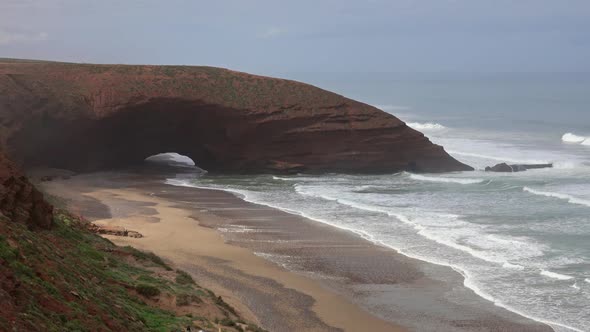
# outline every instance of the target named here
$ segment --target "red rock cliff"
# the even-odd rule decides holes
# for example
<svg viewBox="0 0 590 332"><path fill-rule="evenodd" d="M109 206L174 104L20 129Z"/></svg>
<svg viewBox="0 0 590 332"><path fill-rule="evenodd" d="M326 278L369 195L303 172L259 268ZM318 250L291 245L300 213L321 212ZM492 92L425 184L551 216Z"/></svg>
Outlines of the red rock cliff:
<svg viewBox="0 0 590 332"><path fill-rule="evenodd" d="M370 106L312 86L292 81L258 76L210 67L100 65L0 60L0 142L15 161L25 167L48 166L82 171L97 170L128 165L160 152L176 152L189 156L200 166L210 171L248 173L298 171L309 172L334 172L391 173L403 170L426 172L458 171L472 169L448 155L441 147L431 143L423 134L410 128L396 117Z"/></svg>
<svg viewBox="0 0 590 332"><path fill-rule="evenodd" d="M50 228L52 221L52 215L53 207L44 200L43 196L25 177L0 151L0 215L12 222L18 222L25 223L32 227Z"/></svg>

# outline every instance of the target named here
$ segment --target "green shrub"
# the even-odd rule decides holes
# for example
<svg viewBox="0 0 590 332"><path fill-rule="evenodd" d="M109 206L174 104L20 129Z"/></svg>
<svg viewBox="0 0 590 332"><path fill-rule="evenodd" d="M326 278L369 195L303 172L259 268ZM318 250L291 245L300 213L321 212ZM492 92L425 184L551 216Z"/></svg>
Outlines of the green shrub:
<svg viewBox="0 0 590 332"><path fill-rule="evenodd" d="M2 259L6 261L11 262L16 260L18 256L18 250L16 249L11 248L11 247L5 239L5 238L0 236L0 259Z"/></svg>
<svg viewBox="0 0 590 332"><path fill-rule="evenodd" d="M182 294L178 294L176 297L176 305L179 306L184 306L189 305L193 303L201 303L203 302L197 295L184 293Z"/></svg>
<svg viewBox="0 0 590 332"><path fill-rule="evenodd" d="M86 243L80 243L78 247L80 255L80 259L81 258L85 259L86 258L97 261L104 261L104 255L92 246Z"/></svg>
<svg viewBox="0 0 590 332"><path fill-rule="evenodd" d="M215 300L215 304L225 309L231 313L235 315L237 315L237 313L233 307L232 307L223 300L221 296L218 296Z"/></svg>
<svg viewBox="0 0 590 332"><path fill-rule="evenodd" d="M191 302L194 303L203 303L202 299L198 296L193 294L192 296L191 294Z"/></svg>
<svg viewBox="0 0 590 332"><path fill-rule="evenodd" d="M140 284L135 287L135 288L138 293L143 296L148 297L152 297L160 295L161 292L158 288L151 285L144 284Z"/></svg>
<svg viewBox="0 0 590 332"><path fill-rule="evenodd" d="M225 326L236 326L236 323L232 320L228 318L224 318L220 320L219 319L218 324Z"/></svg>
<svg viewBox="0 0 590 332"><path fill-rule="evenodd" d="M83 325L79 320L75 319L74 320L70 320L66 322L64 326L67 330L72 331L83 331L85 330Z"/></svg>
<svg viewBox="0 0 590 332"><path fill-rule="evenodd" d="M191 275L190 276L187 272L180 270L176 270L177 274L175 279L176 283L184 285L193 284L194 286L195 282Z"/></svg>
<svg viewBox="0 0 590 332"><path fill-rule="evenodd" d="M178 294L176 297L176 306L186 306L191 304L192 303L191 298L192 297L188 294Z"/></svg>
<svg viewBox="0 0 590 332"><path fill-rule="evenodd" d="M246 331L259 332L267 332L267 331L253 324L248 324L246 328Z"/></svg>
<svg viewBox="0 0 590 332"><path fill-rule="evenodd" d="M130 246L126 246L125 249L133 255L136 259L141 260L146 260L151 261L155 264L160 266L164 268L168 271L172 271L173 269L163 261L161 257L158 256L151 252L144 252L136 249Z"/></svg>

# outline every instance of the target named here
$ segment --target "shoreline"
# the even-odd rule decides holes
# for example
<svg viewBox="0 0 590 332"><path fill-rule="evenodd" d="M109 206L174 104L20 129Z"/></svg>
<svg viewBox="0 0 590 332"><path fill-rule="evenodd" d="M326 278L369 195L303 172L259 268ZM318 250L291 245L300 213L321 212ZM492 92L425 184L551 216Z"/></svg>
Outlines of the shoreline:
<svg viewBox="0 0 590 332"><path fill-rule="evenodd" d="M95 199L97 203L110 209L111 218L104 218L100 211L89 211L93 222L100 225L119 226L138 231L145 237L141 238L120 237L107 235L103 236L120 246L130 245L138 249L153 252L193 275L196 281L215 291L246 317L271 330L332 331L359 331L364 330L401 332L406 330L392 323L379 319L360 309L337 293L326 290L318 283L307 277L292 273L257 255L253 251L226 243L221 234L209 225L202 223L206 219L210 222L214 219L196 211L178 207L178 203L152 196L136 189L101 188L71 183L67 180L45 183L44 187L51 194L68 200L80 193L87 199ZM267 318L253 312L249 306L260 306L266 310L273 306L279 307L271 315L280 317ZM236 288L246 289L248 293L255 293L250 300L235 294ZM166 230L171 227L182 230L183 234ZM285 296L286 300L276 299L274 293ZM81 206L74 201L70 201L71 206ZM263 298L265 294L273 294L270 299ZM293 306L298 309L291 313L289 306ZM196 241L197 245L193 246L190 241ZM80 178L73 178L75 183ZM76 212L84 214L80 209ZM225 285L234 283L239 285Z"/></svg>
<svg viewBox="0 0 590 332"><path fill-rule="evenodd" d="M121 226L145 234L141 240L108 236L115 243L152 251L204 279L209 279L207 286L229 298L237 308L271 330L279 330L287 324L300 330L341 330L404 331L403 327L423 331L495 331L508 330L531 331L553 331L548 326L494 305L464 286L463 276L449 267L436 265L405 256L394 249L373 243L347 230L324 224L274 208L248 202L225 191L172 186L144 176L133 176L115 173L105 178L104 174L76 176L71 179L48 182L43 185L49 193L69 200L68 205L81 207L77 212L92 210L89 217L98 223ZM190 230L191 235L206 240L207 246L216 248L218 252L206 251L191 244L191 237L176 233L174 229ZM297 299L287 305L280 300L264 298L264 293L270 289ZM285 308L272 313L283 317L263 317L276 302ZM266 278L267 290L251 277ZM93 198L96 205L92 208L80 202ZM110 210L111 218L105 218L104 212L98 211L106 207ZM288 313L305 307L306 312ZM258 294L248 300L246 293ZM205 252L209 258L195 257ZM303 325L300 316L310 321ZM228 263L222 259L231 257Z"/></svg>
<svg viewBox="0 0 590 332"><path fill-rule="evenodd" d="M568 330L584 332L572 327L530 316L504 304L497 301L490 295L482 291L477 287L473 285L470 286L469 277L466 272L456 266L433 261L422 257L414 256L401 252L399 249L376 240L374 240L357 230L345 227L328 222L324 220L313 218L297 211L291 210L268 204L254 201L249 199L240 193L225 189L211 188L196 186L191 186L183 184L172 184L169 178L164 182L169 185L206 190L219 191L231 194L251 204L261 205L287 213L291 214L333 227L337 229L353 233L357 236L378 246L382 246L391 250L410 259L417 260L429 264L437 265L442 267L449 268L462 276L463 280L463 286L467 288L478 296L496 307L506 310L512 313L541 324L547 325L553 330L552 324Z"/></svg>

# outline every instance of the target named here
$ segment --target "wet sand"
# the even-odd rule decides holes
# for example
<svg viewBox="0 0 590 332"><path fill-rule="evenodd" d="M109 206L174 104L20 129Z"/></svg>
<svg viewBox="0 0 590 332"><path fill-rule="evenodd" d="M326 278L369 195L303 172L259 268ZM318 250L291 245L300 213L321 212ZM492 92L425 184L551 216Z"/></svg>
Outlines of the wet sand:
<svg viewBox="0 0 590 332"><path fill-rule="evenodd" d="M70 208L100 224L121 226L142 233L145 238L109 237L115 243L152 251L193 274L198 282L216 291L247 316L272 331L553 331L548 326L540 324L493 305L463 286L463 278L452 269L411 259L365 240L352 233L268 207L246 202L227 192L164 185L161 176L102 173L74 177L70 179L43 183L46 191L65 200Z"/></svg>

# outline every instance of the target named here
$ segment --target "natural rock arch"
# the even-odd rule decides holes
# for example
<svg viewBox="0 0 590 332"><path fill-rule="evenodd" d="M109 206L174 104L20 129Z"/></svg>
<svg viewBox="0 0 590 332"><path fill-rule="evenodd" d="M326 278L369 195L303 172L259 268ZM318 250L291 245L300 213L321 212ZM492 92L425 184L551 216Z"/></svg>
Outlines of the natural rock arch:
<svg viewBox="0 0 590 332"><path fill-rule="evenodd" d="M226 131L236 125L240 126L240 121L235 116L235 112L215 106L177 100L163 99L141 104L100 119L59 120L41 117L32 119L7 142L17 160L27 168L44 166L82 171L92 171L118 168L140 164L148 157L162 152L173 151L199 161L202 168L223 171L231 150L231 135Z"/></svg>
<svg viewBox="0 0 590 332"><path fill-rule="evenodd" d="M471 169L452 158L442 149L395 117L368 105L298 82L263 77L208 67L85 65L54 63L0 61L0 139L12 158L25 167L47 166L82 171L102 170L128 166L141 162L148 156L167 151L174 151L198 161L199 166L213 172L236 173L288 172L350 172L381 173L405 170L434 172Z"/></svg>

